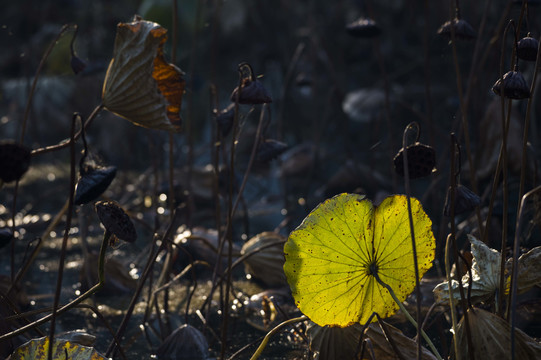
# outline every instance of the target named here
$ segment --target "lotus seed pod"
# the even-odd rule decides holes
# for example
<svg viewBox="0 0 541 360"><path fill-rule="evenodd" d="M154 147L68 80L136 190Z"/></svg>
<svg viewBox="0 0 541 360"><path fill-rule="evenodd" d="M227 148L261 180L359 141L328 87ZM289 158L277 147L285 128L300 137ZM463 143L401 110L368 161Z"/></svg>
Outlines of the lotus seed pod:
<svg viewBox="0 0 541 360"><path fill-rule="evenodd" d="M381 34L381 29L374 20L369 18L362 17L349 24L346 27L347 32L352 36L360 38L370 38L378 36Z"/></svg>
<svg viewBox="0 0 541 360"><path fill-rule="evenodd" d="M0 142L0 180L7 183L18 180L25 174L29 167L31 158L31 150L11 140L7 140Z"/></svg>
<svg viewBox="0 0 541 360"><path fill-rule="evenodd" d="M455 19L446 22L438 29L437 33L442 36L450 40L452 37L452 30L454 27L454 33L456 38L460 40L470 40L476 38L476 32L470 24L464 20L455 18Z"/></svg>
<svg viewBox="0 0 541 360"><path fill-rule="evenodd" d="M414 179L427 176L435 171L436 160L434 148L417 142L407 147L409 178ZM405 176L403 160L403 153L404 149L402 148L397 154L393 160L395 170L400 176Z"/></svg>
<svg viewBox="0 0 541 360"><path fill-rule="evenodd" d="M100 201L95 204L95 209L100 220L105 229L120 239L131 243L135 242L137 236L134 225L129 217L119 205L113 201Z"/></svg>
<svg viewBox="0 0 541 360"><path fill-rule="evenodd" d="M521 72L517 71L510 71L503 75L503 96L512 99L524 99L530 97L530 90ZM502 97L502 90L501 92L502 83L502 79L498 79L492 88L493 92L498 95Z"/></svg>
<svg viewBox="0 0 541 360"><path fill-rule="evenodd" d="M238 68L241 78L241 90L239 94L239 87L235 87L229 99L233 102L238 101L239 104L250 104L254 105L256 104L271 103L272 99L262 84L253 74L251 66L246 63L241 63Z"/></svg>
<svg viewBox="0 0 541 360"><path fill-rule="evenodd" d="M527 61L531 61L535 62L537 58L538 48L539 48L539 44L538 40L532 37L528 36L523 38L518 42L517 47L517 56L521 59Z"/></svg>
<svg viewBox="0 0 541 360"><path fill-rule="evenodd" d="M238 103L241 104L251 104L251 105L267 103L271 103L272 99L264 87L257 79L253 81L249 80L243 80L242 89L238 98ZM230 98L233 102L237 100L238 86L233 91Z"/></svg>

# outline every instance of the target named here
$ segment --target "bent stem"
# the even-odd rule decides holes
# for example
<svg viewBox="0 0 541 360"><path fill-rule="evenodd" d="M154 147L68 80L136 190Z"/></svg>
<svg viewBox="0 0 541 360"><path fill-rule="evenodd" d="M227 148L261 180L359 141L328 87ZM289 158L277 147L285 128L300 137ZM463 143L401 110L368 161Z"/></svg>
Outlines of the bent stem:
<svg viewBox="0 0 541 360"><path fill-rule="evenodd" d="M458 344L456 335L457 333L457 318L455 305L454 298L452 292L451 278L450 251L450 242L452 237L452 233L447 236L445 247L445 268L447 281L449 285L449 294L450 308L452 324L452 331L454 348L456 359L460 360L460 354L458 350Z"/></svg>
<svg viewBox="0 0 541 360"><path fill-rule="evenodd" d="M441 356L428 336L423 329L419 327L417 323L409 313L402 303L397 297L391 287L382 281L378 276L377 272L373 272L373 274L378 283L384 287L388 290L393 299L398 305L400 309L413 326L420 331L423 338L427 343L431 350L438 360L443 360Z"/></svg>
<svg viewBox="0 0 541 360"><path fill-rule="evenodd" d="M88 290L83 294L71 302L58 309L55 316L59 316L82 302L101 289L105 283L105 273L104 269L105 261L105 256L109 241L112 233L106 230L102 241L98 261L98 283ZM8 339L21 334L37 326L39 326L47 322L52 319L53 315L52 313L38 320L19 328L18 329L0 336L0 341Z"/></svg>
<svg viewBox="0 0 541 360"><path fill-rule="evenodd" d="M250 360L254 360L258 359L264 349L269 341L271 337L281 330L284 327L291 324L308 320L307 316L304 315L299 317L289 319L279 324L267 333L259 346L250 359Z"/></svg>
<svg viewBox="0 0 541 360"><path fill-rule="evenodd" d="M413 261L414 265L416 289L416 297L417 323L421 322L421 295L419 276L418 262L415 237L410 195L411 194L410 187L409 169L408 158L408 153L406 143L406 138L408 130L415 127L417 130L417 138L420 134L420 131L418 123L412 121L406 128L403 133L402 145L403 147L403 154L404 178L406 193L407 204L409 224L412 246ZM422 353L420 341L420 334L421 328L418 326L417 341L417 358L420 360Z"/></svg>
<svg viewBox="0 0 541 360"><path fill-rule="evenodd" d="M516 320L516 306L518 286L518 261L520 249L520 235L522 231L522 227L525 205L528 198L541 191L541 186L538 186L524 195L521 199L516 222L516 227L513 248L511 283L510 288L509 315L511 327L511 358L515 360L516 340L515 336Z"/></svg>

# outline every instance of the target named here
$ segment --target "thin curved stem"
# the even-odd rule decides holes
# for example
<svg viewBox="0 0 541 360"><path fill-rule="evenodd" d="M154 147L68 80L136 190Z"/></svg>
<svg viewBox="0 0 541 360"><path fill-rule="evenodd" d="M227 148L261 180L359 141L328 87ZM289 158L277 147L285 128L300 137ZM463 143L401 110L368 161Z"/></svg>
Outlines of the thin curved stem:
<svg viewBox="0 0 541 360"><path fill-rule="evenodd" d="M406 317L415 328L420 330L421 335L428 345L438 360L443 360L441 356L428 336L423 329L420 328L417 323L409 313L402 303L397 297L392 288L381 280L378 275L377 272L373 272L373 274L378 283L387 289L395 302L396 302L400 309Z"/></svg>
<svg viewBox="0 0 541 360"><path fill-rule="evenodd" d="M539 186L527 193L522 197L517 216L515 234L513 248L513 256L511 280L510 291L510 299L509 314L511 326L511 358L515 360L515 349L516 343L515 339L516 317L516 303L518 284L518 255L520 251L520 235L522 228L522 220L524 213L524 207L527 199L531 196L541 191L541 186Z"/></svg>
<svg viewBox="0 0 541 360"><path fill-rule="evenodd" d="M457 52L455 26L451 26L451 40L453 59L455 69L457 88L462 125L462 129L464 136L464 140L466 149L466 153L470 169L475 169L471 151L470 139L466 99L464 95L461 70L459 65ZM470 171L470 181L473 192L478 193L476 173L475 171ZM481 217L479 208L476 208L476 214L480 231L483 232L483 222ZM459 15L459 6L456 2L456 8L457 18Z"/></svg>
<svg viewBox="0 0 541 360"><path fill-rule="evenodd" d="M47 59L52 51L54 47L60 38L72 25L64 24L61 29L55 38L50 44L45 53L41 59L35 74L27 101L22 121L20 140L20 143L23 143L26 130L26 126L30 111L31 105L39 77Z"/></svg>
<svg viewBox="0 0 541 360"><path fill-rule="evenodd" d="M45 147L32 150L31 155L32 156L40 155L46 153L65 148L70 146L71 139L69 140L65 140L57 144ZM88 117L83 126L85 130L91 123L99 113L99 112L105 108L104 104L99 104L92 112ZM74 141L78 140L82 133L83 129L81 129L73 136Z"/></svg>
<svg viewBox="0 0 541 360"><path fill-rule="evenodd" d="M304 315L299 317L289 319L279 324L267 333L263 340L259 346L250 359L251 360L257 360L261 354L271 338L284 327L291 324L308 320L307 316Z"/></svg>
<svg viewBox="0 0 541 360"><path fill-rule="evenodd" d="M457 172L455 163L457 156L458 142L454 133L451 133L451 142L450 146L451 162L451 175L450 179L451 195L450 217L451 217L450 225L451 235L449 239L452 241L453 250L455 258L457 264L456 268L459 292L461 297L461 303L464 318L469 355L473 360L473 342L471 338L471 331L469 317L467 309L466 297L461 279L462 279L462 274L459 263L460 254L456 242L456 230L455 209L455 205L457 182Z"/></svg>
<svg viewBox="0 0 541 360"><path fill-rule="evenodd" d="M532 109L533 103L535 98L535 94L537 78L541 61L541 51L539 48L538 51L534 68L534 72L530 89L530 96L528 100L526 111L524 127L522 148L521 165L520 181L519 190L519 195L518 199L519 207L523 194L524 194L526 170L528 166L527 161L527 152L529 132L530 120ZM539 40L541 41L541 36Z"/></svg>
<svg viewBox="0 0 541 360"><path fill-rule="evenodd" d="M455 352L455 356L456 360L460 360L460 354L458 350L457 333L457 318L455 304L453 295L452 290L451 273L450 250L450 245L452 234L449 234L447 237L445 247L445 267L447 283L449 284L449 300L450 304L451 320L453 332L452 331L453 339L453 343Z"/></svg>

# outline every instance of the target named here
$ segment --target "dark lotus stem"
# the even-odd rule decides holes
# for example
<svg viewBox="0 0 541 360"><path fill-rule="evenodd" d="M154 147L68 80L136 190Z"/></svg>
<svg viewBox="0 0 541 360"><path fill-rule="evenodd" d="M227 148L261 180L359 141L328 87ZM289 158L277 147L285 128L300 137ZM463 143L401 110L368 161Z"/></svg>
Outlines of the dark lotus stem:
<svg viewBox="0 0 541 360"><path fill-rule="evenodd" d="M527 103L524 127L522 148L521 163L520 183L519 188L519 193L518 200L519 206L524 193L526 170L528 166L527 161L527 156L528 138L530 123L530 118L532 110L533 102L535 98L535 93L538 73L541 62L541 46L539 46L538 49L535 66L534 69L535 69L532 80L530 90L531 95Z"/></svg>
<svg viewBox="0 0 541 360"><path fill-rule="evenodd" d="M462 129L464 133L464 138L466 149L467 158L471 169L475 168L473 159L471 154L471 150L469 128L467 114L467 100L464 95L463 90L462 77L458 60L456 41L457 37L456 36L455 30L452 26L451 31L451 41L453 58L453 62L455 69L457 87L460 109L460 115L462 122ZM475 171L470 171L470 180L473 191L477 193L477 181ZM479 209L476 213L478 222L479 229L483 229L483 223ZM456 5L457 9L459 6L457 0Z"/></svg>
<svg viewBox="0 0 541 360"><path fill-rule="evenodd" d="M246 259L268 248L281 244L285 244L286 240L280 240L278 241L272 242L261 246L253 250L242 255L238 258L235 261L231 266L231 268L226 269L219 279L212 285L211 294L215 291L216 287L220 285L228 275L231 272L239 265L243 263ZM203 309L209 301L213 298L207 297L203 304L200 309Z"/></svg>
<svg viewBox="0 0 541 360"><path fill-rule="evenodd" d="M75 133L75 127L76 121L80 118L77 113L73 115L72 121L70 141L70 178L67 216L66 221L64 234L61 249L55 294L53 303L52 314L49 336L48 359L52 359L52 355L54 340L54 336L56 325L57 310L59 303L63 277L64 265L65 261L67 244L72 220L75 187L76 181L75 156L75 143L74 139Z"/></svg>
<svg viewBox="0 0 541 360"><path fill-rule="evenodd" d="M64 24L61 29L53 41L52 41L44 54L41 59L35 74L25 108L22 122L20 139L20 143L23 143L25 134L27 121L30 111L31 105L39 77L47 59L60 38L72 25Z"/></svg>
<svg viewBox="0 0 541 360"><path fill-rule="evenodd" d="M236 141L238 134L239 101L241 92L243 91L244 77L245 73L241 70L246 70L245 64L251 71L251 67L245 63L241 63L238 67L239 74L238 89L233 100L235 104L232 137L230 150L229 167L229 193L227 205L228 207L227 222L226 227L220 239L216 265L213 273L212 282L214 284L216 280L218 271L221 265L221 257L226 240L228 244L228 269L231 265L232 251L232 231L233 209L233 198L234 182L235 178L234 174L235 156ZM221 358L225 358L225 354L227 347L227 333L229 310L228 304L230 284L230 277L228 277L222 311L223 315L221 338L221 351L220 349Z"/></svg>
<svg viewBox="0 0 541 360"><path fill-rule="evenodd" d="M127 326L128 322L131 317L137 301L143 289L145 283L151 273L156 260L156 258L159 253L159 249L154 250L157 238L156 236L152 244L152 249L150 253L142 275L139 280L136 290L131 300L127 310L116 333L117 338L121 339ZM119 347L121 343L112 341L107 349L106 356L110 356L116 354L117 347ZM146 323L146 319L148 318L152 304L155 300L155 298L149 296L149 302L144 317L145 321L142 323ZM174 228L172 224L176 222L173 220L166 232L163 239L169 239ZM178 212L175 210L174 219L178 218ZM151 285L149 289L150 292Z"/></svg>
<svg viewBox="0 0 541 360"><path fill-rule="evenodd" d="M466 335L468 344L468 351L471 359L474 359L473 354L473 342L471 338L471 332L470 323L465 300L468 298L465 295L462 283L462 275L459 263L459 253L456 241L455 207L456 189L457 185L455 173L456 173L455 165L456 157L456 151L458 142L454 133L451 133L451 147L450 151L451 157L451 199L450 212L451 222L450 220L451 228L451 235L450 239L452 243L456 265L456 270L458 281L459 292L461 297L461 305L463 313L466 331ZM452 286L450 282L448 286Z"/></svg>
<svg viewBox="0 0 541 360"><path fill-rule="evenodd" d="M511 331L511 358L515 360L515 338L516 316L516 307L518 268L518 255L520 251L520 235L522 228L522 220L524 213L524 205L527 199L541 190L541 186L539 186L524 195L521 199L521 201L517 216L515 234L513 248L513 256L510 291L509 311L508 316L510 317Z"/></svg>
<svg viewBox="0 0 541 360"><path fill-rule="evenodd" d="M64 148L70 146L70 141L63 141L58 144L32 150L31 156L39 155ZM86 120L82 126L86 129L104 107L104 104L99 104L93 111ZM78 140L82 133L82 128L74 135L74 141Z"/></svg>
<svg viewBox="0 0 541 360"><path fill-rule="evenodd" d="M456 332L457 330L457 319L456 308L452 291L453 291L451 285L452 281L451 276L450 245L454 235L451 232L446 239L445 246L444 259L446 279L449 285L449 290L448 288L449 296L449 304L451 316L452 333L453 343L456 359L460 360L460 354L458 345Z"/></svg>
<svg viewBox="0 0 541 360"><path fill-rule="evenodd" d="M232 216L236 212L242 196L247 180L255 159L257 151L257 148L259 141L264 118L265 108L266 110L266 104L263 104L260 115L260 118L256 132L255 138L249 162L246 170L238 193L234 203L232 207ZM229 278L232 270L235 266L239 264L239 259L234 263L228 264L230 265L220 279L214 278L212 283L213 285L211 289L210 294L207 298L207 300L212 299L212 295L214 292L218 284L221 284L226 276ZM222 255L222 246L218 250L217 258L219 262ZM230 225L229 221L226 228L225 235L231 225ZM225 242L224 235L219 239L221 239L220 243ZM206 300L202 307L203 309L206 303Z"/></svg>
<svg viewBox="0 0 541 360"><path fill-rule="evenodd" d="M378 283L386 289L389 293L402 312L408 320L415 328L419 330L421 335L428 345L431 350L438 360L442 360L441 356L432 342L426 333L420 328L418 324L410 314L402 303L397 297L392 288L381 280L376 270L372 274ZM420 339L417 340L420 341Z"/></svg>
<svg viewBox="0 0 541 360"><path fill-rule="evenodd" d="M502 230L500 270L502 271L500 275L500 291L497 311L500 316L504 316L503 305L503 294L504 274L506 254L507 218L508 201L507 186L507 137L510 121L512 100L509 98L507 117L505 114L505 105L504 98L502 95L501 100L502 134L502 142L492 186L492 191L486 219L487 226L484 231L482 240L485 244L488 240L488 224L490 224L500 173L503 167L503 173L504 205ZM504 57L504 43L502 45L500 60L500 78L503 87ZM513 26L516 33L516 28L513 20L510 20L505 28L503 36L505 40L509 27ZM512 56L512 67L516 56Z"/></svg>
<svg viewBox="0 0 541 360"><path fill-rule="evenodd" d="M421 324L421 293L419 275L418 263L416 246L414 228L411 206L410 194L411 194L410 186L408 157L407 155L408 151L407 149L406 138L408 130L415 127L417 131L417 139L419 138L420 134L418 123L412 121L406 128L403 133L402 145L404 150L403 155L404 173L407 204L412 247L415 274L416 292L416 310L417 324ZM417 358L420 360L422 355L422 351L420 339L421 337L421 328L417 325Z"/></svg>

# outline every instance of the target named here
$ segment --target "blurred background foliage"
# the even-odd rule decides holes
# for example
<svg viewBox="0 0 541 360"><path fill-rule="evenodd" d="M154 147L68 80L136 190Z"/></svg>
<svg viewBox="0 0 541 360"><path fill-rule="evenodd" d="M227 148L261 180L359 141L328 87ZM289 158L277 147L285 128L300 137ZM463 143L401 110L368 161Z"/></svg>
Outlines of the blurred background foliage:
<svg viewBox="0 0 541 360"><path fill-rule="evenodd" d="M266 170L279 177L293 179L288 184L293 205L301 198L306 199L303 213L323 198L341 191L360 191L375 199L388 193L403 192L402 180L395 177L391 159L401 147L402 130L409 123L416 120L421 126L421 141L435 147L438 158L437 176L414 182L414 196L424 199L430 197L432 202L424 202L434 216L441 214L448 178L449 133L457 132L462 142L457 81L451 47L447 39L437 35L437 29L455 13L448 1L406 1L402 0L360 1L251 1L247 0L205 1L178 1L178 23L175 64L185 71L188 85L182 112L183 119L190 124L188 132L174 138L178 154L174 164L180 168L187 164L189 139L193 145L193 161L198 167L210 163L213 126L212 109L223 110L230 102L229 95L238 82L237 65L244 61L250 63L273 98L270 123L264 136L286 142L292 150ZM114 2L102 1L58 0L11 2L6 4L0 18L0 129L3 138L17 138L24 107L32 77L45 50L64 23L78 24L79 30L74 50L89 64L84 72L76 76L71 72L69 50L71 36L68 32L59 41L47 62L33 102L25 143L34 148L51 144L67 137L71 115L75 110L86 117L100 101L101 86L112 51L117 23L130 21L135 13L170 30L166 53L171 58L173 31L172 1L123 0ZM503 19L517 18L521 7L508 2L494 2L488 7L478 2L462 2L461 14L477 31L482 24L483 30L478 40L457 43L458 64L463 88L471 77L473 84L468 95L468 117L472 149L477 168L485 166L482 152L496 148L484 144L479 126L494 96L490 88L498 77ZM106 162L119 166L119 170L144 170L152 164L161 169L167 169L167 134L136 127L106 112L89 129L89 143ZM361 16L374 18L383 31L375 39L359 39L348 35L344 27ZM248 158L257 118L246 110L247 116L239 144L240 171ZM532 6L527 25L535 37L540 27ZM42 160L61 163L67 159L67 153L42 156ZM308 161L287 162L296 151L308 155ZM480 66L471 72L474 56ZM463 155L465 174L469 167ZM480 181L490 184L489 176ZM342 179L344 170L350 178Z"/></svg>

